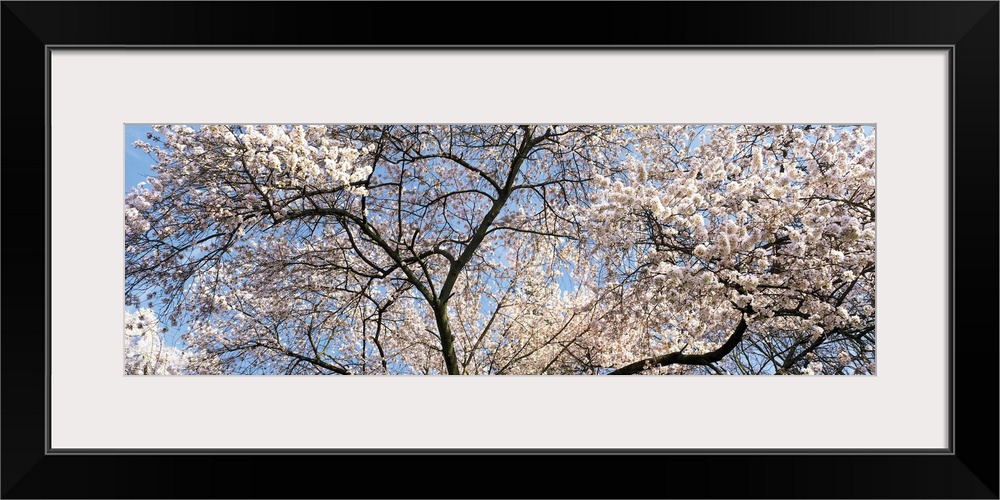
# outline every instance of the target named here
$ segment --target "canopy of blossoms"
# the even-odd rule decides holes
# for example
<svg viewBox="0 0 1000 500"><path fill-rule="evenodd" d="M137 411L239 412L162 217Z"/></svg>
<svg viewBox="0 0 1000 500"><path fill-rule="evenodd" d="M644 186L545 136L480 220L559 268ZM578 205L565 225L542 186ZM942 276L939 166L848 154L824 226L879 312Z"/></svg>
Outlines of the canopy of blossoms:
<svg viewBox="0 0 1000 500"><path fill-rule="evenodd" d="M128 373L394 374L873 374L875 369L875 138L873 126L774 125L413 125L206 125L198 126L153 126L147 140L135 143L153 159L149 178L125 196L127 339ZM182 333L182 341L168 347L161 338L165 328Z"/></svg>

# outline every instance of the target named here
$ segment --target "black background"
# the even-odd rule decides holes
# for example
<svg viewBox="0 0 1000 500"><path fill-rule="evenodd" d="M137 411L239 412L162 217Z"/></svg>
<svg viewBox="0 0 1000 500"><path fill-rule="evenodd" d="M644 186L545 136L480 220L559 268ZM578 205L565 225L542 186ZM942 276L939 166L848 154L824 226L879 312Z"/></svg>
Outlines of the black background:
<svg viewBox="0 0 1000 500"><path fill-rule="evenodd" d="M2 2L2 205L4 278L2 332L2 494L4 498L467 498L484 497L641 498L998 498L998 247L998 65L998 2L991 2L487 3L463 3L177 2ZM420 454L123 454L73 455L45 454L45 352L48 270L46 179L46 45L280 46L343 45L633 45L774 46L807 48L818 45L922 47L954 46L952 212L953 255L954 454L917 455L854 453L788 454L549 454L533 453L453 454L429 452ZM716 433L753 431L735 426ZM619 425L629 425L626 412Z"/></svg>

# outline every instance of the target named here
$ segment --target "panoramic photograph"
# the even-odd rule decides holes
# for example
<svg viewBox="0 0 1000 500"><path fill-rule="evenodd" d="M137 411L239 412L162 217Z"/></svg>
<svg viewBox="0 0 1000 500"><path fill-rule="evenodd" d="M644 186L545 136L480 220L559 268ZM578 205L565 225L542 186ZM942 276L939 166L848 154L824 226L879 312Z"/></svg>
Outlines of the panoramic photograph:
<svg viewBox="0 0 1000 500"><path fill-rule="evenodd" d="M243 124L129 124L124 126L124 373L128 375L876 375L875 233L876 126L861 124Z"/></svg>

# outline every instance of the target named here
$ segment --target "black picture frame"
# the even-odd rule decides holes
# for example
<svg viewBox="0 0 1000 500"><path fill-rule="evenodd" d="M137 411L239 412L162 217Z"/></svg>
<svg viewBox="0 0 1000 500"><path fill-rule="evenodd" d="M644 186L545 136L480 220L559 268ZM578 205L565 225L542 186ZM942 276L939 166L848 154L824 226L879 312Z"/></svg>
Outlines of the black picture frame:
<svg viewBox="0 0 1000 500"><path fill-rule="evenodd" d="M998 132L998 30L999 2L810 2L478 3L475 9L461 3L168 2L2 2L2 7L2 164L4 168L3 212L7 239L1 250L8 266L2 337L2 497L7 498L114 498L499 497L880 498L998 498L997 298ZM457 40L464 46L546 47L564 44L612 49L632 47L793 47L805 50L823 46L890 48L949 47L952 76L951 260L952 372L951 446L947 453L686 453L682 454L602 453L453 452L326 454L294 453L135 453L51 454L47 444L47 357L49 261L47 130L48 57L53 47L209 47L452 46Z"/></svg>

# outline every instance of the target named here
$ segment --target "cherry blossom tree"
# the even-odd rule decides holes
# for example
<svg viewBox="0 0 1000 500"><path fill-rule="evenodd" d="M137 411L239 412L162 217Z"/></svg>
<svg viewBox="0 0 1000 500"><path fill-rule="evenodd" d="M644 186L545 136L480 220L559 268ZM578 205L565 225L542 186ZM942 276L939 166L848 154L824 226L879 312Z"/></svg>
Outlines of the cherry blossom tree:
<svg viewBox="0 0 1000 500"><path fill-rule="evenodd" d="M874 129L860 126L664 126L558 125L282 126L158 126L135 145L153 157L152 175L126 196L126 304L147 318L159 317L182 333L183 364L185 373L386 374L727 374L874 374L875 315L874 288Z"/></svg>

